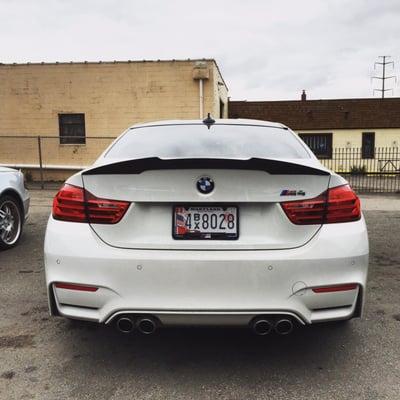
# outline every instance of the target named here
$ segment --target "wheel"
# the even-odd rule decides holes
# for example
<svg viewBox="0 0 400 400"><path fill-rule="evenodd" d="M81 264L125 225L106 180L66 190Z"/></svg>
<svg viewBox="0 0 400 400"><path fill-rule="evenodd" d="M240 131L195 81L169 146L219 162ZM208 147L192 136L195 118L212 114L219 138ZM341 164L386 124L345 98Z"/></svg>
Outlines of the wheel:
<svg viewBox="0 0 400 400"><path fill-rule="evenodd" d="M0 198L0 249L5 250L11 248L16 245L21 236L22 230L22 221L23 219L21 210L17 200L11 196L6 195L1 197Z"/></svg>

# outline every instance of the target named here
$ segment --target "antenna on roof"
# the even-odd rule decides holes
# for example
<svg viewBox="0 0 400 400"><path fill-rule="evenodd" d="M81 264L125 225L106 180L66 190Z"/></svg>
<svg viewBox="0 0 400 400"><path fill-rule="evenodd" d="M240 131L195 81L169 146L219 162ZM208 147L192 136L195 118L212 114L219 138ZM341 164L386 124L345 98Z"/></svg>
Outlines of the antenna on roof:
<svg viewBox="0 0 400 400"><path fill-rule="evenodd" d="M207 118L203 120L203 122L208 128L209 130L210 128L216 121L211 117L210 113L209 112L207 115Z"/></svg>
<svg viewBox="0 0 400 400"><path fill-rule="evenodd" d="M378 57L382 59L382 62L375 62L374 67L375 70L377 64L382 66L382 76L376 76L372 77L372 80L377 79L381 80L382 84L382 88L380 89L373 89L373 93L375 93L375 91L381 92L381 97L384 98L385 96L385 92L388 91L392 91L393 94L393 90L392 88L388 89L385 88L385 81L388 79L392 79L394 78L396 82L398 77L394 76L386 76L386 66L391 64L393 69L394 67L394 62L392 61L387 61L387 58L392 58L389 56L380 56Z"/></svg>

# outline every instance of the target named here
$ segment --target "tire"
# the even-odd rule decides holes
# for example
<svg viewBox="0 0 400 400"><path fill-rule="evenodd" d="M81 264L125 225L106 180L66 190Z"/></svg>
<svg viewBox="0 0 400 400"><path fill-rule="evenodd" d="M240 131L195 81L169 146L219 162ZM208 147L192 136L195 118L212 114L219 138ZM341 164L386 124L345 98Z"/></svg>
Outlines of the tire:
<svg viewBox="0 0 400 400"><path fill-rule="evenodd" d="M18 242L20 238L22 233L23 221L23 213L20 207L18 200L12 196L7 195L0 197L0 250L6 250L11 248L15 246Z"/></svg>

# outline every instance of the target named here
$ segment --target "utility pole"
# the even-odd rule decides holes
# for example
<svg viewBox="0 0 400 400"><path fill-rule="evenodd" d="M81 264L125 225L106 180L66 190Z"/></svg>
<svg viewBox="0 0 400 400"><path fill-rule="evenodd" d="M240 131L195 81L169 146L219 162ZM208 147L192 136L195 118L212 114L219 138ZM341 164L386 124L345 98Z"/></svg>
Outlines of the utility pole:
<svg viewBox="0 0 400 400"><path fill-rule="evenodd" d="M389 89L385 88L385 81L389 79L393 79L394 78L396 82L397 80L396 76L386 76L386 66L391 64L393 69L394 67L394 62L392 61L387 61L388 58L392 58L389 56L379 56L379 58L383 60L380 62L375 62L374 64L374 68L375 70L377 65L383 66L382 67L382 76L375 76L371 78L373 79L377 79L381 80L382 85L382 89L373 89L373 93L375 93L375 91L381 92L381 95L383 99L385 96L385 92L388 91L392 91L393 94L393 90L394 89L390 88Z"/></svg>

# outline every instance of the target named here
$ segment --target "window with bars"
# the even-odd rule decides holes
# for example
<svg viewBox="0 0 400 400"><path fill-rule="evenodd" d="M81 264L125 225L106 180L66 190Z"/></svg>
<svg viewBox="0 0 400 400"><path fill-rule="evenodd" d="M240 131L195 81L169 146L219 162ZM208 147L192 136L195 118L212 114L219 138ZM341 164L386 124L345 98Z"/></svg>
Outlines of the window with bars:
<svg viewBox="0 0 400 400"><path fill-rule="evenodd" d="M83 113L77 113L75 114L59 114L59 126L60 144L86 144L85 123L85 117Z"/></svg>
<svg viewBox="0 0 400 400"><path fill-rule="evenodd" d="M305 134L299 134L300 138L302 139L318 158L328 159L332 158L332 133L327 133L309 134L303 133Z"/></svg>
<svg viewBox="0 0 400 400"><path fill-rule="evenodd" d="M375 132L363 132L362 135L362 158L365 159L373 159L375 156Z"/></svg>

